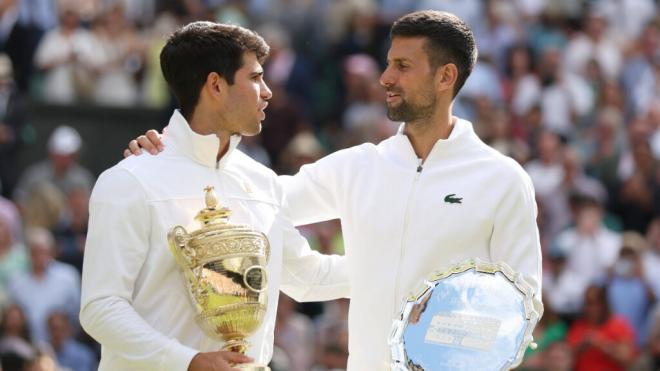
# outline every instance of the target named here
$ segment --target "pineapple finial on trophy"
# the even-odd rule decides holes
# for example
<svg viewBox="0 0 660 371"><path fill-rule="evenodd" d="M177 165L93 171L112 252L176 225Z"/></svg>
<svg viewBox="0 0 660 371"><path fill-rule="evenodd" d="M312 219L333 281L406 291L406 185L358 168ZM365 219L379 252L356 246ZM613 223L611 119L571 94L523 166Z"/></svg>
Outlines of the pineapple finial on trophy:
<svg viewBox="0 0 660 371"><path fill-rule="evenodd" d="M205 194L205 204L206 202L207 209L214 209L217 205L217 198L214 191L214 187L212 186L208 186L204 188Z"/></svg>
<svg viewBox="0 0 660 371"><path fill-rule="evenodd" d="M195 219L201 222L203 225L227 222L229 217L231 214L231 210L219 204L213 186L207 186L204 188L205 194L205 200L206 208L202 209L197 215Z"/></svg>

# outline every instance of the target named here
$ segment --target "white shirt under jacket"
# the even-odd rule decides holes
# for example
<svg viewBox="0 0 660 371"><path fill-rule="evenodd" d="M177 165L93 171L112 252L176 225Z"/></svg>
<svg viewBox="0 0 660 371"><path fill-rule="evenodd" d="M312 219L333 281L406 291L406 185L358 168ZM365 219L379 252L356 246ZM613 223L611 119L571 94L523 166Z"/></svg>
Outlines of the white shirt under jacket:
<svg viewBox="0 0 660 371"><path fill-rule="evenodd" d="M194 320L195 313L186 290L186 284L167 245L167 233L174 225L183 225L189 232L200 228L194 217L205 206L203 188L214 185L220 204L232 209L231 222L249 225L269 236L271 255L267 268L269 276L269 304L264 322L258 331L248 339L252 345L247 354L260 363L269 363L272 354L273 336L279 289L297 300L327 300L348 296L348 282L342 257L321 255L310 250L306 241L293 226L283 207L284 197L272 171L252 160L235 148L240 138L232 137L229 153L216 163L219 141L215 135L203 136L194 133L180 113L175 111L164 134L165 151L158 156L144 155L130 157L104 172L97 181L90 201L90 220L84 262L82 285L81 323L86 331L103 345L99 370L186 370L193 356L199 351L218 351L222 344L204 335Z"/></svg>
<svg viewBox="0 0 660 371"><path fill-rule="evenodd" d="M393 320L400 309L404 297L430 273L472 257L494 262L504 261L524 276L537 292L535 306L540 312L541 256L538 229L535 221L537 212L532 183L521 166L483 143L475 134L469 122L458 118L448 139L438 141L423 164L416 156L407 137L402 131L377 145L365 144L339 151L311 164L303 166L296 176L279 178L289 199L293 221L296 226L340 217L348 263L351 299L349 314L349 356L348 369L352 371L385 370L390 368L390 352L387 342ZM461 199L461 203L449 203L444 200L448 194Z"/></svg>

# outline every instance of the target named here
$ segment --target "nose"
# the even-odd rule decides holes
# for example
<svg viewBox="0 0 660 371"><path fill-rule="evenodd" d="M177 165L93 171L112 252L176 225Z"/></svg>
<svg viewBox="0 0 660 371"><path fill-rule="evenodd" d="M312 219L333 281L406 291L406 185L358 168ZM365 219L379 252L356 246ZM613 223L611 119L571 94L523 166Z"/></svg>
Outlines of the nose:
<svg viewBox="0 0 660 371"><path fill-rule="evenodd" d="M272 93L272 92L265 82L263 81L262 80L261 95L260 93L261 98L267 101L271 99L273 94Z"/></svg>
<svg viewBox="0 0 660 371"><path fill-rule="evenodd" d="M383 72L380 77L379 80L380 85L386 88L392 86L394 83L394 79L393 75L390 71L390 67L387 67Z"/></svg>

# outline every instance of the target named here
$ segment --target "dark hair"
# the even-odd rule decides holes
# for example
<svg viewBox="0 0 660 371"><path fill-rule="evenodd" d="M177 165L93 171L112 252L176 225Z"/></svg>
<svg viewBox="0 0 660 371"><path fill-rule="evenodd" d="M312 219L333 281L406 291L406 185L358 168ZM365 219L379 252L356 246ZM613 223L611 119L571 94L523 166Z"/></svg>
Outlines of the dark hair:
<svg viewBox="0 0 660 371"><path fill-rule="evenodd" d="M200 91L206 80L209 73L215 72L222 76L229 84L233 84L236 71L242 67L244 52L254 52L259 61L263 63L269 52L269 47L263 39L255 32L239 26L200 21L189 24L179 29L172 34L160 54L160 62L163 75L170 89L178 101L183 115L189 119L193 112L199 98Z"/></svg>
<svg viewBox="0 0 660 371"><path fill-rule="evenodd" d="M466 23L456 16L447 12L427 10L410 13L395 21L390 32L390 37L426 37L427 41L425 47L431 67L435 68L447 63L452 63L457 66L458 74L454 89L454 97L459 91L472 71L477 59L477 49L473 33Z"/></svg>

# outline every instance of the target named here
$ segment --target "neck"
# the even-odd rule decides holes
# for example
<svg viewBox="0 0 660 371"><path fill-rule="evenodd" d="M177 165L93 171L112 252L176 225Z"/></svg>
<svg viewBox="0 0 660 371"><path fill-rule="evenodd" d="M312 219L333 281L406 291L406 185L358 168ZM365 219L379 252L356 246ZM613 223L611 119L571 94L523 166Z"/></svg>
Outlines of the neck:
<svg viewBox="0 0 660 371"><path fill-rule="evenodd" d="M404 134L409 138L415 153L422 161L426 160L434 145L439 140L448 138L454 126L454 120L451 113L451 105L447 105L445 109L438 109L434 114L427 118L406 122L404 129Z"/></svg>
<svg viewBox="0 0 660 371"><path fill-rule="evenodd" d="M209 135L214 134L220 139L220 145L217 157L218 162L228 151L231 133L223 129L224 125L219 125L217 121L217 115L213 115L206 112L198 106L193 113L192 117L189 121L189 125L194 132L201 135Z"/></svg>
<svg viewBox="0 0 660 371"><path fill-rule="evenodd" d="M33 272L33 276L38 279L40 280L45 276L46 270L47 269L34 269Z"/></svg>

